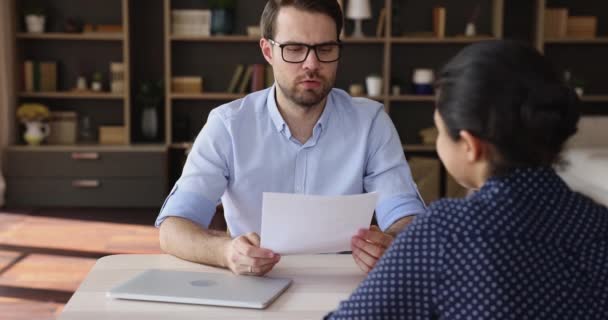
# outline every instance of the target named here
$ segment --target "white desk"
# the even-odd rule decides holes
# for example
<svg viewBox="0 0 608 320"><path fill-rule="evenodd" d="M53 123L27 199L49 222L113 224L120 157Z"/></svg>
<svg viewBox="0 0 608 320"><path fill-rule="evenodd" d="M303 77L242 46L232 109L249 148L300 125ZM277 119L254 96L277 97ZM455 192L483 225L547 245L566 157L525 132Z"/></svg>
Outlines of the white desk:
<svg viewBox="0 0 608 320"><path fill-rule="evenodd" d="M318 255L284 256L269 275L279 277L285 277L293 279L292 285L266 309L261 310L165 303L139 301L117 300L106 297L106 292L112 287L149 268L226 273L230 271L187 262L168 255L117 255L104 257L99 260L66 305L59 319L63 320L72 319L118 319L125 320L150 319L320 319L328 312L336 308L341 300L345 300L363 279L364 275L355 264L350 254L342 255Z"/></svg>

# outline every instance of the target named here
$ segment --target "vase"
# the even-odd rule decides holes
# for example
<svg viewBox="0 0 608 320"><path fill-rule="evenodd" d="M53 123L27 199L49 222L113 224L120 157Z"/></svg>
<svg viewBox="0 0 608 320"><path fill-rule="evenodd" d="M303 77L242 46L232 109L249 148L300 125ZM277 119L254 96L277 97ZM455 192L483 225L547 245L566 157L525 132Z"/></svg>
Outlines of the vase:
<svg viewBox="0 0 608 320"><path fill-rule="evenodd" d="M152 140L157 138L158 130L158 118L156 108L152 107L146 107L142 112L141 128L143 136L147 139Z"/></svg>
<svg viewBox="0 0 608 320"><path fill-rule="evenodd" d="M43 123L39 121L29 121L25 123L26 128L23 136L25 141L30 145L40 145L43 140L50 134L50 127L47 123Z"/></svg>
<svg viewBox="0 0 608 320"><path fill-rule="evenodd" d="M43 33L45 28L45 16L39 15L26 15L25 20L26 25L28 33Z"/></svg>
<svg viewBox="0 0 608 320"><path fill-rule="evenodd" d="M382 77L373 75L371 76L366 77L366 87L368 96L373 97L377 97L381 95L382 91Z"/></svg>
<svg viewBox="0 0 608 320"><path fill-rule="evenodd" d="M230 9L212 9L211 26L211 33L214 35L225 35L232 34L233 30L234 20L234 11Z"/></svg>

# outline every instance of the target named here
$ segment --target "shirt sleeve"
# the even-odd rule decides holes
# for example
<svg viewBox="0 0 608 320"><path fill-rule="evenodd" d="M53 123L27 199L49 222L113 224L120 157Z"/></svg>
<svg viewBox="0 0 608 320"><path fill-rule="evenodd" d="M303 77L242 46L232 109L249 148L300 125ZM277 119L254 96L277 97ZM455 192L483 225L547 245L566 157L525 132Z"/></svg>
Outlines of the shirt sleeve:
<svg viewBox="0 0 608 320"><path fill-rule="evenodd" d="M423 213L427 210L413 180L409 166L405 158L404 152L397 132L387 113L380 109L375 118L368 139L368 162L364 179L364 187L367 192L379 192L379 200L376 209L376 216L381 229L385 230L398 220L404 217Z"/></svg>
<svg viewBox="0 0 608 320"><path fill-rule="evenodd" d="M168 216L175 216L188 219L207 228L213 217L217 205L228 184L232 145L230 135L220 114L215 110L210 113L206 123L196 139L185 163L181 177L177 181L162 207L155 224L157 228Z"/></svg>
<svg viewBox="0 0 608 320"><path fill-rule="evenodd" d="M333 320L344 319L432 319L437 318L438 311L436 297L438 275L443 266L441 260L441 245L436 227L427 220L428 214L424 214L416 217L414 222L400 234L367 277L346 301L341 302L337 310L329 314L324 318Z"/></svg>

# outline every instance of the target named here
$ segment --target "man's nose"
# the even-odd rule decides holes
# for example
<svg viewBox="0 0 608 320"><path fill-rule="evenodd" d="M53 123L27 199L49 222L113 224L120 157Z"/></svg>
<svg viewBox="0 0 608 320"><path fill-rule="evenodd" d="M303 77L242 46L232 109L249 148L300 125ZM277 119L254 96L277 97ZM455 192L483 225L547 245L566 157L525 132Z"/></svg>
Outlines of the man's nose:
<svg viewBox="0 0 608 320"><path fill-rule="evenodd" d="M319 68L320 62L317 57L316 54L315 50L311 48L308 55L303 63L303 68L313 70L315 70Z"/></svg>

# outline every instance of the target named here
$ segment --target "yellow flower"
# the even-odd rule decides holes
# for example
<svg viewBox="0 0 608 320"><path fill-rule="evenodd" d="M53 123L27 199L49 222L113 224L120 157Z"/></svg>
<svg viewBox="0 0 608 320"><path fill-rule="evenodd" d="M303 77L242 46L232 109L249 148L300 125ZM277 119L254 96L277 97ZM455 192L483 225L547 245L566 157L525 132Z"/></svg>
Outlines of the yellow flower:
<svg viewBox="0 0 608 320"><path fill-rule="evenodd" d="M18 108L17 113L17 117L22 121L39 121L44 120L49 118L50 114L48 107L42 104L38 103L24 103Z"/></svg>

